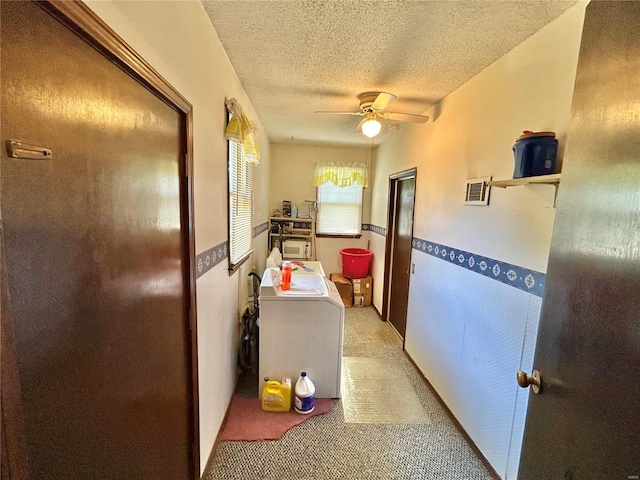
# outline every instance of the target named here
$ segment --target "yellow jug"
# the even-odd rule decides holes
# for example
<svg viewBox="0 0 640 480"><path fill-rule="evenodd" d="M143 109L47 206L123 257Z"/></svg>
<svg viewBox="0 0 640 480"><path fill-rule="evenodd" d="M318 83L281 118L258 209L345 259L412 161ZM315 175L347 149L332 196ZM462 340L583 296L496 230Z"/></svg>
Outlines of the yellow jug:
<svg viewBox="0 0 640 480"><path fill-rule="evenodd" d="M285 377L282 382L272 381L265 377L265 382L262 394L262 410L270 412L288 412L291 407L291 378Z"/></svg>

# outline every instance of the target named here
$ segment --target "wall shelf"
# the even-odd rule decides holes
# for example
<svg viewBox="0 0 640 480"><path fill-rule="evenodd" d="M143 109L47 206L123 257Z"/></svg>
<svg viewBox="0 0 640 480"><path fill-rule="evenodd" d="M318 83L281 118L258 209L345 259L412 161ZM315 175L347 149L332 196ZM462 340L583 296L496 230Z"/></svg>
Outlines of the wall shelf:
<svg viewBox="0 0 640 480"><path fill-rule="evenodd" d="M310 233L290 234L285 234L271 233L270 235L273 237L294 238L311 238L311 233L309 232Z"/></svg>
<svg viewBox="0 0 640 480"><path fill-rule="evenodd" d="M548 184L557 186L560 182L561 176L559 172L558 174L545 175L512 179L500 180L495 180L487 182L491 186L495 186L501 188L506 188L512 186L517 186L535 184Z"/></svg>
<svg viewBox="0 0 640 480"><path fill-rule="evenodd" d="M488 181L488 185L503 188L515 186L532 185L552 185L555 189L553 207L555 207L558 189L561 177L560 173L557 174L545 175L512 179Z"/></svg>
<svg viewBox="0 0 640 480"><path fill-rule="evenodd" d="M286 254L283 250L282 244L286 238L293 240L298 239L305 240L310 243L310 260L316 260L315 229L315 219L305 218L277 217L270 217L268 224L269 238L268 247L270 251L275 244L279 244L281 252L285 259L306 259L291 256ZM277 223L280 231L277 233L273 233L272 228ZM287 233L283 233L286 229ZM311 228L305 228L307 226Z"/></svg>

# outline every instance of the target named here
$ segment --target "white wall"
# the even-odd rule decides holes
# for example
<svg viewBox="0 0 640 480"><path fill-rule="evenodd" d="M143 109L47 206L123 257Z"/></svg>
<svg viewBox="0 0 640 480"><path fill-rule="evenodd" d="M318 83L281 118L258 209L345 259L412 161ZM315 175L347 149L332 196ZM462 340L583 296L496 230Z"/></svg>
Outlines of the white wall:
<svg viewBox="0 0 640 480"><path fill-rule="evenodd" d="M316 188L312 184L316 162L325 161L352 163L356 162L371 165L372 161L371 147L336 147L306 144L286 143L273 143L271 147L271 182L270 211L275 209L282 210L282 200L289 200L298 206L299 214L307 214L307 209L303 200L316 199ZM366 248L369 237L369 232L363 230L361 239L316 238L317 258L322 264L328 277L331 272L342 272L340 249L349 247ZM362 223L369 223L369 214L371 207L371 187L364 190Z"/></svg>
<svg viewBox="0 0 640 480"><path fill-rule="evenodd" d="M87 0L87 4L95 12L181 93L193 106L194 148L194 177L196 254L227 241L227 150L224 132L226 122L225 97L236 97L249 118L258 122L259 131L258 138L262 153L262 164L254 168L254 225L264 223L268 215L270 164L270 147L268 138L200 2L132 2ZM197 303L200 415L200 443L201 469L205 466L234 389L236 377L236 348L238 340L237 316L239 299L246 295L246 276L252 265L247 265L230 277L227 271L227 261L222 261L197 280ZM267 237L264 233L256 238L256 250L264 252ZM264 263L264 255L255 261L247 263Z"/></svg>
<svg viewBox="0 0 640 480"><path fill-rule="evenodd" d="M540 272L545 273L555 212L553 208L554 189L550 186L517 187L504 190L492 187L490 207L463 206L465 179L488 176L498 179L512 178L514 164L511 147L522 130L555 131L560 142L561 159L570 117L571 105L585 4L571 9L456 90L427 112L432 119L424 125L408 125L380 146L375 163L371 224L386 227L388 175L417 166L414 237ZM405 348L473 439L503 478L516 478L527 396L519 393L514 378L517 369L530 370L540 305L539 297L414 249L411 258L417 269L411 277ZM374 303L380 309L382 305L381 269L375 269ZM377 239L371 243L375 255L381 259L384 254L384 240Z"/></svg>

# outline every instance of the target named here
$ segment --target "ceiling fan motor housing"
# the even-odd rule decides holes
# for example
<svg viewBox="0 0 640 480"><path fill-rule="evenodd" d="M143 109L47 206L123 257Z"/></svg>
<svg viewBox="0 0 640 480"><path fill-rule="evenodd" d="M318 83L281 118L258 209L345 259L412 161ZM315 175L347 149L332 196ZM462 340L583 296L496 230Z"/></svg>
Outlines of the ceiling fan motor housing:
<svg viewBox="0 0 640 480"><path fill-rule="evenodd" d="M377 119L378 117L387 120L403 122L424 123L430 118L428 116L397 112L386 112L386 108L397 99L396 95L387 92L367 91L358 95L359 103L359 111L317 111L314 113L366 116L359 124L354 131L364 133L371 138L379 133L381 124ZM364 127L368 125L366 133ZM394 126L397 128L398 124Z"/></svg>
<svg viewBox="0 0 640 480"><path fill-rule="evenodd" d="M381 92L365 92L358 95L358 99L360 100L359 108L364 112L374 112L375 110L371 108L371 107Z"/></svg>

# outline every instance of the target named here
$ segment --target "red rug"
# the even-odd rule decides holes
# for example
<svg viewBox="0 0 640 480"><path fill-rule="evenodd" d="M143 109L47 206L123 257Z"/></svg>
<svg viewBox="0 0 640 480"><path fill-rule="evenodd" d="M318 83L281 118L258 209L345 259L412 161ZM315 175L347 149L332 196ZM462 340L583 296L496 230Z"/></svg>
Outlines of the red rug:
<svg viewBox="0 0 640 480"><path fill-rule="evenodd" d="M293 427L300 424L311 417L328 413L331 409L331 399L316 399L314 411L309 414L303 415L296 413L293 409L289 412L279 413L262 411L260 398L246 398L233 395L226 423L219 437L219 441L245 441L276 440Z"/></svg>

